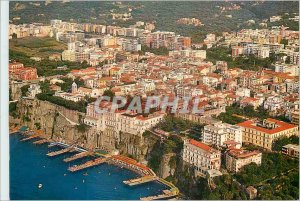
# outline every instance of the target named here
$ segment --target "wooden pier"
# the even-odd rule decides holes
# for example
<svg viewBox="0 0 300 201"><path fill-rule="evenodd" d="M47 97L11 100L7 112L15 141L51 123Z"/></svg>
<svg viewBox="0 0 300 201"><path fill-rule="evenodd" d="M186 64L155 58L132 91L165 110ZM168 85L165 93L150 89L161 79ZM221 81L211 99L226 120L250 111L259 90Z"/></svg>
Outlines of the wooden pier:
<svg viewBox="0 0 300 201"><path fill-rule="evenodd" d="M88 168L94 166L101 164L107 161L109 159L107 158L97 158L93 160L92 160L80 165L75 165L67 169L70 171L73 172Z"/></svg>
<svg viewBox="0 0 300 201"><path fill-rule="evenodd" d="M26 138L19 140L22 141L28 141L35 138L39 137L41 134L42 133L35 133L37 134L32 134L32 135Z"/></svg>
<svg viewBox="0 0 300 201"><path fill-rule="evenodd" d="M123 183L129 185L129 186L133 186L146 183L153 181L155 181L159 179L157 176L154 176L148 175L146 176L145 176L138 178L125 181L123 181Z"/></svg>
<svg viewBox="0 0 300 201"><path fill-rule="evenodd" d="M70 162L81 158L93 155L91 152L82 152L77 154L76 154L70 157L63 160L65 162Z"/></svg>
<svg viewBox="0 0 300 201"><path fill-rule="evenodd" d="M66 148L61 150L48 153L47 156L53 157L54 156L60 155L68 152L74 150L74 147L68 147Z"/></svg>
<svg viewBox="0 0 300 201"><path fill-rule="evenodd" d="M178 195L170 190L163 190L163 194L158 195L154 196L150 196L141 198L139 199L143 201L160 200L164 200L174 198Z"/></svg>
<svg viewBox="0 0 300 201"><path fill-rule="evenodd" d="M34 141L33 144L40 145L40 144L44 144L50 141L46 139L39 139L41 140Z"/></svg>

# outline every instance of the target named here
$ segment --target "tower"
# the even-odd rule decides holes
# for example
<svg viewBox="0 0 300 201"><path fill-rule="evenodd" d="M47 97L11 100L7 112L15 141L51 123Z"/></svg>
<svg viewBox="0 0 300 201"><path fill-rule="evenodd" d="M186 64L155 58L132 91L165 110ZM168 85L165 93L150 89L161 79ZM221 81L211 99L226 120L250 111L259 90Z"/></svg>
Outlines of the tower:
<svg viewBox="0 0 300 201"><path fill-rule="evenodd" d="M77 91L77 84L74 82L73 81L72 88L72 93L76 93Z"/></svg>

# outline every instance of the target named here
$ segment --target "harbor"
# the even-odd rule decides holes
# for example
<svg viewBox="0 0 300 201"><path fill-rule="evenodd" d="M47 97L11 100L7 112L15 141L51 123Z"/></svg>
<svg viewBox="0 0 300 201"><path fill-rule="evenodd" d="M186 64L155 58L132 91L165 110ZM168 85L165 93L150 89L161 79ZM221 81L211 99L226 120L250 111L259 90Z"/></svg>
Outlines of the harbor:
<svg viewBox="0 0 300 201"><path fill-rule="evenodd" d="M69 172L73 173L78 172L82 170L86 170L92 167L95 167L105 163L111 165L129 170L140 176L130 179L126 179L120 182L127 186L133 187L134 186L140 186L143 184L151 184L159 183L162 185L167 186L169 190L165 189L159 194L140 197L141 200L146 200L167 199L177 197L179 193L178 189L172 184L160 178L148 167L144 165L139 163L135 160L131 158L125 156L119 155L112 155L109 153L103 153L88 151L80 147L76 147L76 143L69 145L63 142L53 142L52 140L45 138L42 131L25 129L22 131L18 131L12 130L10 134L20 133L20 136L26 136L18 140L24 142L29 141L37 139L30 144L39 145L41 146L46 145L50 150L57 146L56 150L51 151L46 154L49 158L55 158L68 153L73 153L75 154L62 159L66 163L74 162L74 161L86 159L90 160L80 164L74 164L67 168ZM88 158L90 157L95 157L92 159Z"/></svg>

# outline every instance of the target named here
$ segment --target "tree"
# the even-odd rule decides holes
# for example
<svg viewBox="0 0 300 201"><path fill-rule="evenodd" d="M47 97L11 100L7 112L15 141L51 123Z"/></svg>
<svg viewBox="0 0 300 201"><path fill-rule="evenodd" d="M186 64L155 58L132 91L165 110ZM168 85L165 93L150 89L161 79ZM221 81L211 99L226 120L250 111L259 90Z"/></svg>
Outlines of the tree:
<svg viewBox="0 0 300 201"><path fill-rule="evenodd" d="M29 85L25 85L21 87L21 94L22 96L26 96L27 93L30 86Z"/></svg>
<svg viewBox="0 0 300 201"><path fill-rule="evenodd" d="M279 42L282 44L284 44L284 46L288 45L288 40L287 39L283 39Z"/></svg>
<svg viewBox="0 0 300 201"><path fill-rule="evenodd" d="M286 65L287 64L290 64L291 63L291 59L290 56L287 56L285 60Z"/></svg>
<svg viewBox="0 0 300 201"><path fill-rule="evenodd" d="M103 96L107 96L111 98L112 99L115 95L115 93L113 91L109 90L105 90L103 94Z"/></svg>

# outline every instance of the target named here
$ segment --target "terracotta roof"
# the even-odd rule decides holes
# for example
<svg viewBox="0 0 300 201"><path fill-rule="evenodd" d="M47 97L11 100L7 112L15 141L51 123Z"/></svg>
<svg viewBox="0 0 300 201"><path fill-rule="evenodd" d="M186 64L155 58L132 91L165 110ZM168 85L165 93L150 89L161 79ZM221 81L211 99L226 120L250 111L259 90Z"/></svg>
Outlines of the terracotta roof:
<svg viewBox="0 0 300 201"><path fill-rule="evenodd" d="M269 118L268 117L267 121L276 123L277 125L278 123L278 127L273 129L269 129L257 126L256 126L254 121L250 120L237 124L236 125L241 127L254 129L268 134L273 134L289 129L297 127L296 125L291 124L277 120Z"/></svg>
<svg viewBox="0 0 300 201"><path fill-rule="evenodd" d="M214 149L211 148L211 147L201 142L191 139L189 141L190 144L195 146L199 148L208 152L209 152Z"/></svg>

